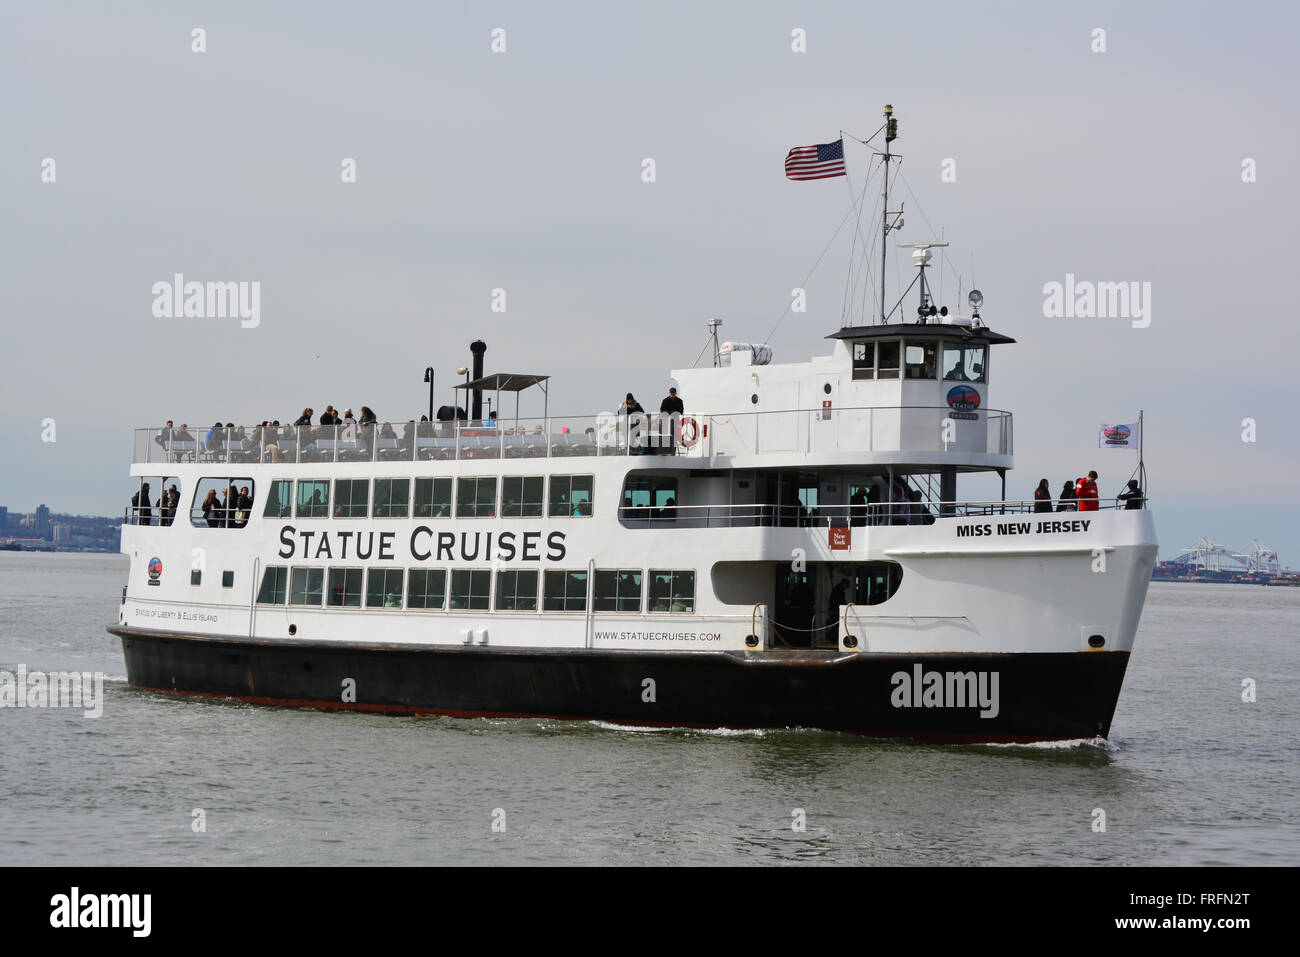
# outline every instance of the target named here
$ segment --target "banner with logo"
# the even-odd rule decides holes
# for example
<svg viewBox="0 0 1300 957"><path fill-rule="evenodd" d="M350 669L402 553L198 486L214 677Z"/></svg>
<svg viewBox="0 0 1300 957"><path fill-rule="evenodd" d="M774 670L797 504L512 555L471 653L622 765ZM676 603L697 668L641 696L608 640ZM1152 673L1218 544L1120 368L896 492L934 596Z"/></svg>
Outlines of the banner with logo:
<svg viewBox="0 0 1300 957"><path fill-rule="evenodd" d="M1099 448L1138 449L1138 423L1130 423L1128 424L1103 424L1100 429L1099 436Z"/></svg>

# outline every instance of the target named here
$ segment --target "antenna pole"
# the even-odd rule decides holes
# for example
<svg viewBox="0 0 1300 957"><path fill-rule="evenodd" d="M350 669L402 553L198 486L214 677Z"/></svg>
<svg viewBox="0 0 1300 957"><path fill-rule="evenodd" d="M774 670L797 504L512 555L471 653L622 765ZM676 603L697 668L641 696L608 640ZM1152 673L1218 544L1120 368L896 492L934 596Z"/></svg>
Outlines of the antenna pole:
<svg viewBox="0 0 1300 957"><path fill-rule="evenodd" d="M897 135L897 120L892 117L892 105L886 104L884 109L885 123L885 150L883 158L884 170L884 183L882 225L882 244L881 295L881 324L886 324L886 295L885 290L888 237L890 229L888 204L889 186L889 164L891 159L890 144Z"/></svg>

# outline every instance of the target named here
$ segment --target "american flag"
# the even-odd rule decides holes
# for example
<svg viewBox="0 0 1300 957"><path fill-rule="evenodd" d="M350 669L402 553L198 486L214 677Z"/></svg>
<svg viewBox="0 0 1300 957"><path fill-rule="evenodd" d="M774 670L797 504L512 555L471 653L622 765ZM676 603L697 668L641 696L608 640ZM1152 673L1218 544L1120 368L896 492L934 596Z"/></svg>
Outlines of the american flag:
<svg viewBox="0 0 1300 957"><path fill-rule="evenodd" d="M842 138L832 143L792 148L785 159L785 172L788 179L799 181L820 179L846 175Z"/></svg>

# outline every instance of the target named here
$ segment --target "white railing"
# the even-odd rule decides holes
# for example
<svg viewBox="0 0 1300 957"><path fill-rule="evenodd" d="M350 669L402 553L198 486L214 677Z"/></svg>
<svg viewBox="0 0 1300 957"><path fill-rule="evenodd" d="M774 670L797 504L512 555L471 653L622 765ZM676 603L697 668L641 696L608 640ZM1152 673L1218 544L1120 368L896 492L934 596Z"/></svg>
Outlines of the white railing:
<svg viewBox="0 0 1300 957"><path fill-rule="evenodd" d="M136 429L132 462L296 463L486 459L616 455L673 455L700 458L776 453L885 452L1012 454L1012 414L998 410L956 411L943 407L893 407L769 411L719 415L616 414L524 420L384 423L361 426L276 426Z"/></svg>

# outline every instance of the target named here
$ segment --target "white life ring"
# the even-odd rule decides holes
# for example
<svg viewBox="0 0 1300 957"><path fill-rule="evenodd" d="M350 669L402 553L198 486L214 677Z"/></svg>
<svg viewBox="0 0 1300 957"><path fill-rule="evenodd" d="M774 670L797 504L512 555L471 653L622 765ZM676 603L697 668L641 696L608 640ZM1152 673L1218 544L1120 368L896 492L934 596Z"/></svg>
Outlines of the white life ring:
<svg viewBox="0 0 1300 957"><path fill-rule="evenodd" d="M700 436L700 429L696 420L690 416L681 418L678 429L679 439L683 447L690 448L696 445Z"/></svg>

